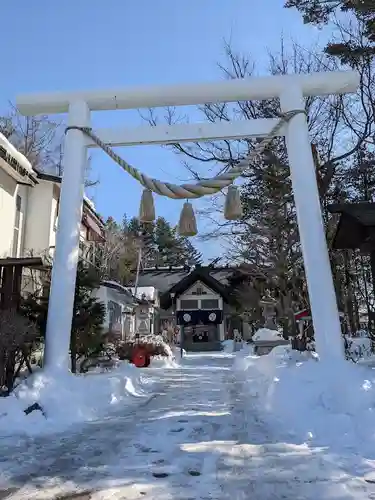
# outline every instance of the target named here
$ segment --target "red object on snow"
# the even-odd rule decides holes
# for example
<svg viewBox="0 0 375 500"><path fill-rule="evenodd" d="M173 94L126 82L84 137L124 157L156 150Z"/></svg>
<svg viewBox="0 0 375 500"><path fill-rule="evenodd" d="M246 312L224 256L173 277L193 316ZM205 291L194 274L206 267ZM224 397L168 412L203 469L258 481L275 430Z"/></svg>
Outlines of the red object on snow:
<svg viewBox="0 0 375 500"><path fill-rule="evenodd" d="M297 321L302 320L311 319L311 314L309 310L308 309L304 309L304 310L298 312L294 314L296 322Z"/></svg>
<svg viewBox="0 0 375 500"><path fill-rule="evenodd" d="M296 321L307 320L311 320L312 318L312 317L310 309L305 309L294 313L294 316ZM339 313L340 318L344 317L345 315L340 310Z"/></svg>
<svg viewBox="0 0 375 500"><path fill-rule="evenodd" d="M132 361L135 366L140 368L149 366L150 362L150 357L146 349L142 346L136 346L133 352Z"/></svg>

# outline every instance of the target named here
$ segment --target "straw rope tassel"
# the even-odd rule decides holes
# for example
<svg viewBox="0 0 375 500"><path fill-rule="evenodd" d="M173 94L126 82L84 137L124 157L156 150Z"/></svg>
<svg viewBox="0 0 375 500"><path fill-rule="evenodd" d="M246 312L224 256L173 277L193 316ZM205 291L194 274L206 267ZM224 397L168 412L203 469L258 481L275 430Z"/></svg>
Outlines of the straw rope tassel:
<svg viewBox="0 0 375 500"><path fill-rule="evenodd" d="M139 217L140 222L149 223L154 221L156 217L155 216L155 208L154 203L153 194L151 190L147 188L143 190L140 204Z"/></svg>
<svg viewBox="0 0 375 500"><path fill-rule="evenodd" d="M181 213L178 227L178 231L181 236L189 237L197 235L197 225L195 216L192 204L190 202L186 201L183 206Z"/></svg>
<svg viewBox="0 0 375 500"><path fill-rule="evenodd" d="M233 185L228 187L228 191L226 196L224 208L224 216L226 220L237 220L241 219L243 215L243 211L241 202L240 193L237 187Z"/></svg>

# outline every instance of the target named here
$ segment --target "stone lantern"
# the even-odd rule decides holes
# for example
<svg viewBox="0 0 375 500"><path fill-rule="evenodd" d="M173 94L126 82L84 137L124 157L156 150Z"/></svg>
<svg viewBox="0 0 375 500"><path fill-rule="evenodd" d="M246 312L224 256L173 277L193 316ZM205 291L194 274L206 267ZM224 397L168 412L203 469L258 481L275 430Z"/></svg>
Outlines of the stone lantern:
<svg viewBox="0 0 375 500"><path fill-rule="evenodd" d="M277 330L275 319L276 315L276 307L277 301L271 297L269 293L268 293L260 300L259 304L262 309L262 313L264 318L264 328L272 330Z"/></svg>

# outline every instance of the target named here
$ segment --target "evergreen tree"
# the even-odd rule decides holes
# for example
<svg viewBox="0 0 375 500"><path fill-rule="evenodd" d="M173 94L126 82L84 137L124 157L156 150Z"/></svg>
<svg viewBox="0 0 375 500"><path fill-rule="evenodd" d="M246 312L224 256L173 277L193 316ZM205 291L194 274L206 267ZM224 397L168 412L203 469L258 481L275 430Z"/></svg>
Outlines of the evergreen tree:
<svg viewBox="0 0 375 500"><path fill-rule="evenodd" d="M359 40L351 36L342 40L340 43L331 43L327 46L326 50L328 54L340 57L343 62L354 64L358 59L363 57L370 58L375 55L375 11L374 0L291 0L287 0L285 4L287 8L295 7L302 13L304 22L319 25L326 24L339 12L343 12L353 16L357 20L364 39Z"/></svg>
<svg viewBox="0 0 375 500"><path fill-rule="evenodd" d="M127 220L126 215L124 215L123 222L123 226L125 230L134 235L141 231L142 227L140 226L142 226L138 218L136 217L132 217L131 219Z"/></svg>
<svg viewBox="0 0 375 500"><path fill-rule="evenodd" d="M103 335L103 324L105 317L105 305L94 297L92 292L100 286L100 277L95 269L86 265L81 260L78 264L75 291L72 326L71 341L71 355L72 371L76 372L76 360L82 357L87 357L96 352L102 349L104 340Z"/></svg>
<svg viewBox="0 0 375 500"><path fill-rule="evenodd" d="M261 274L259 283L250 282L246 292L241 283L241 295L263 293L268 290L278 302L280 322L285 324L286 329L293 321L293 308L301 308L307 304L307 293L305 284L302 258L300 249L296 215L288 167L284 160L285 154L281 141L275 142L274 147L275 154L271 150L264 155L262 163L250 173L241 189L241 195L244 212L240 233L234 238L234 243L240 250L238 257L240 261L251 265L250 269L258 269Z"/></svg>
<svg viewBox="0 0 375 500"><path fill-rule="evenodd" d="M127 224L127 230L135 239L139 239L142 247L142 263L144 267L165 266L179 266L187 264L190 265L202 263L202 255L194 246L188 238L179 236L176 227L171 226L169 222L163 217L158 217L155 222L144 224L140 224L137 218L131 218Z"/></svg>
<svg viewBox="0 0 375 500"><path fill-rule="evenodd" d="M176 232L170 225L163 217L157 217L154 233L154 237L157 250L157 260L159 265L176 265L180 258L178 251L179 243L176 237Z"/></svg>
<svg viewBox="0 0 375 500"><path fill-rule="evenodd" d="M358 151L353 160L347 167L344 174L343 180L345 184L348 199L352 201L375 201L375 155L373 151L370 151L368 145L364 144Z"/></svg>
<svg viewBox="0 0 375 500"><path fill-rule="evenodd" d="M75 373L77 360L83 357L87 357L96 352L100 351L103 345L104 340L102 327L105 316L105 305L92 296L92 292L100 286L100 279L96 270L80 261L78 264L75 291L70 347L72 372ZM44 294L41 296L37 294L29 295L22 305L22 311L30 318L36 321L42 335L44 338L46 328L50 286L51 272L45 274L43 286Z"/></svg>
<svg viewBox="0 0 375 500"><path fill-rule="evenodd" d="M188 238L184 237L181 237L184 251L184 258L186 262L186 264L190 266L193 265L202 265L203 259L202 253L197 250Z"/></svg>
<svg viewBox="0 0 375 500"><path fill-rule="evenodd" d="M121 283L127 283L132 271L136 265L139 245L139 240L137 233L133 234L128 230L128 226L132 221L128 221L125 215L122 222L118 223L111 217L107 219L105 227L105 241L102 246L99 270L101 278L117 281Z"/></svg>

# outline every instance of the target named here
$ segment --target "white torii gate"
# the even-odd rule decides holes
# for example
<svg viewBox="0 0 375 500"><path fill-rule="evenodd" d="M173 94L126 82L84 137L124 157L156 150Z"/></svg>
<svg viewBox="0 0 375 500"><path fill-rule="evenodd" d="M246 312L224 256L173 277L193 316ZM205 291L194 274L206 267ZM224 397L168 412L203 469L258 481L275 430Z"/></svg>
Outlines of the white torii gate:
<svg viewBox="0 0 375 500"><path fill-rule="evenodd" d="M359 76L355 71L276 76L222 81L214 83L135 88L98 91L61 92L19 96L16 101L20 112L25 115L68 113L68 126L90 127L90 111L148 108L279 98L283 113L305 108L304 97L354 92L359 84ZM312 313L317 350L323 360L340 360L343 356L340 323L322 218L314 164L311 149L306 116L301 113L292 118L278 133L285 134L300 236ZM79 235L82 210L84 179L88 148L97 146L79 130L71 129L66 133L59 218L49 304L46 338L46 367L50 370L68 370L70 336L77 265L79 250ZM94 130L102 141L114 146L123 146L143 144L160 144L267 136L279 119L258 119L219 123L209 123L150 126L119 130L101 129Z"/></svg>

